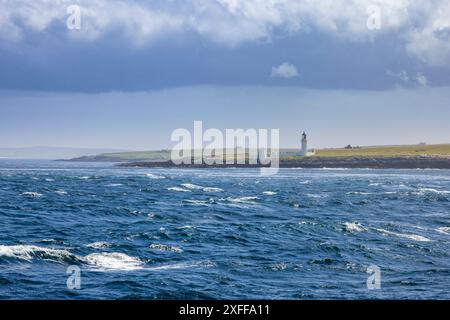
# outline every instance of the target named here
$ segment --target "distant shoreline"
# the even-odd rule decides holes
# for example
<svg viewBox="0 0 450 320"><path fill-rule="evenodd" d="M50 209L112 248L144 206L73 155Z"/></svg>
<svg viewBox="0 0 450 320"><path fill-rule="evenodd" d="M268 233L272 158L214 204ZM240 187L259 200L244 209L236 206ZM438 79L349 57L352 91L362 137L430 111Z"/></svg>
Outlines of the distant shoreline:
<svg viewBox="0 0 450 320"><path fill-rule="evenodd" d="M308 157L293 159L280 159L279 168L352 168L356 169L360 168L377 169L450 169L450 157L419 156L413 157L316 157ZM268 167L267 165L255 164L217 164L213 165L201 164L187 164L177 165L170 161L144 161L128 162L117 164L121 167L150 168L242 168L257 168Z"/></svg>

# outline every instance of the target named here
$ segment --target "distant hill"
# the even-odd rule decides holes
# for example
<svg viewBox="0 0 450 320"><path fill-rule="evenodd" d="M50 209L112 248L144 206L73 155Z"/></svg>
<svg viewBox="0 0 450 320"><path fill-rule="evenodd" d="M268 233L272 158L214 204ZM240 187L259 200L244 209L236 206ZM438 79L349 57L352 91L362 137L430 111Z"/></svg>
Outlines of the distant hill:
<svg viewBox="0 0 450 320"><path fill-rule="evenodd" d="M171 151L169 150L162 150L158 151L147 151L125 152L113 152L103 153L95 155L86 155L71 159L69 160L73 161L96 162L113 162L136 161L166 161L170 159Z"/></svg>
<svg viewBox="0 0 450 320"><path fill-rule="evenodd" d="M11 148L0 148L0 157L7 158L49 159L69 159L86 155L91 156L100 154L104 153L117 152L124 151L120 150L101 148L77 148L55 147L51 147L39 146L37 147Z"/></svg>
<svg viewBox="0 0 450 320"><path fill-rule="evenodd" d="M116 162L139 161L166 161L170 160L171 154L171 150L160 150L156 151L147 151L129 152L125 152L105 153L93 156L84 156L72 159L70 160L73 161L102 162ZM283 157L297 154L300 150L292 149L281 149L279 154ZM242 157L245 152L238 152L238 158L240 153Z"/></svg>

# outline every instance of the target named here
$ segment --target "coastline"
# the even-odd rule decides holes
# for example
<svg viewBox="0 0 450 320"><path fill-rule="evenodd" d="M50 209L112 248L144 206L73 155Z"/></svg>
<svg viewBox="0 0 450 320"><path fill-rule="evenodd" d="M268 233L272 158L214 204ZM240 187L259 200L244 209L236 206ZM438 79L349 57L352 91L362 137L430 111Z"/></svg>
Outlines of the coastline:
<svg viewBox="0 0 450 320"><path fill-rule="evenodd" d="M427 156L405 157L316 157L308 157L293 159L280 159L279 168L350 168L359 169L363 168L376 169L450 169L450 157ZM146 161L124 162L117 165L123 167L150 168L191 168L195 169L202 168L256 168L269 167L269 165L253 164L217 164L213 165L201 164L185 164L177 165L170 161Z"/></svg>

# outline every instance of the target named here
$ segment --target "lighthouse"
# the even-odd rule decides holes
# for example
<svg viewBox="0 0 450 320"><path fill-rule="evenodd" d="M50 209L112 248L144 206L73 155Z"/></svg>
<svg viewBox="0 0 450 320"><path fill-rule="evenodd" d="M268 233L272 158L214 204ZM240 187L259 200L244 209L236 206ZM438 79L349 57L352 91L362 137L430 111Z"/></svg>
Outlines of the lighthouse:
<svg viewBox="0 0 450 320"><path fill-rule="evenodd" d="M303 132L302 135L301 146L301 150L300 155L303 156L307 156L308 154L307 140L307 136L305 132Z"/></svg>

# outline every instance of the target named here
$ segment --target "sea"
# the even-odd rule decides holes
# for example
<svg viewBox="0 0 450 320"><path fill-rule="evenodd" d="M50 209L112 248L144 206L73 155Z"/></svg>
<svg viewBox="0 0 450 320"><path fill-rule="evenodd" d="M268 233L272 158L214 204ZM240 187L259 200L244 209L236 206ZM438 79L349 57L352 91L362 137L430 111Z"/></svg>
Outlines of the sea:
<svg viewBox="0 0 450 320"><path fill-rule="evenodd" d="M258 169L235 169L125 168L106 163L77 163L37 160L0 159L0 299L441 299L450 299L450 171L444 170L301 169L283 169L275 176L261 176Z"/></svg>

